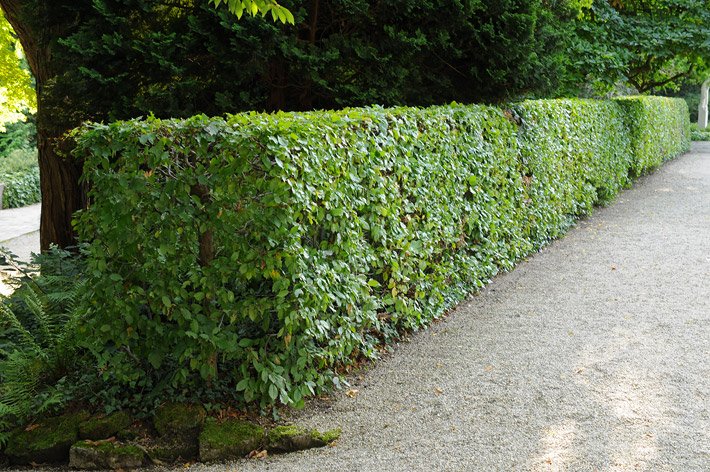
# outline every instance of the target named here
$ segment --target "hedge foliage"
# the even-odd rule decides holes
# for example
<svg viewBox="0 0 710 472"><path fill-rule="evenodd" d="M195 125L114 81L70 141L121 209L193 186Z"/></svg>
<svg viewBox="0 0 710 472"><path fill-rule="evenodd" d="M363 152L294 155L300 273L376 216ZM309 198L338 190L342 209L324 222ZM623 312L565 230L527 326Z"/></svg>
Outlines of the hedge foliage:
<svg viewBox="0 0 710 472"><path fill-rule="evenodd" d="M4 184L4 190L2 200L2 208L16 208L40 202L41 197L39 169L37 159L37 153L35 149L16 149L7 155L0 157L0 183Z"/></svg>
<svg viewBox="0 0 710 472"><path fill-rule="evenodd" d="M626 97L615 100L623 107L627 120L631 138L631 153L634 158L631 169L633 174L637 176L647 172L659 166L665 161L674 157L680 153L688 150L690 138L689 124L689 112L686 104L678 100L666 100L657 98L641 97Z"/></svg>
<svg viewBox="0 0 710 472"><path fill-rule="evenodd" d="M456 105L427 108L366 108L327 112L234 115L224 119L199 116L186 120L147 120L88 125L77 132L78 152L84 158L92 205L78 217L77 227L89 245L88 322L86 326L107 376L135 389L157 384L186 389L208 380L228 385L247 401L301 405L305 397L338 384L340 369L360 356L375 357L378 346L402 330L421 328L495 275L565 231L574 219L589 212L594 204L610 200L635 175L688 148L688 112L683 99L635 98L621 101L552 100L522 102L509 109Z"/></svg>
<svg viewBox="0 0 710 472"><path fill-rule="evenodd" d="M702 130L699 128L697 123L692 123L690 128L691 138L692 141L710 141L710 128Z"/></svg>

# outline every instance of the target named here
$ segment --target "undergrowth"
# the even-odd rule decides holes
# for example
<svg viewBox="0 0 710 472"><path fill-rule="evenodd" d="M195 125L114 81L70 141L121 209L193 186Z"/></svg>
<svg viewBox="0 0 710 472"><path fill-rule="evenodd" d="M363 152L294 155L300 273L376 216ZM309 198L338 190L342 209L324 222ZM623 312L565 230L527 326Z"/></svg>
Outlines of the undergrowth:
<svg viewBox="0 0 710 472"><path fill-rule="evenodd" d="M78 299L85 286L83 258L73 253L54 247L48 253L34 257L30 265L17 260L13 254L1 249L0 254L3 263L13 266L21 276L10 281L15 287L13 295L0 297L0 445L6 441L10 430L18 425L22 425L35 416L60 410L74 399L78 384L66 381L76 370L78 363L78 341L76 337L78 325L81 321L81 315L76 309Z"/></svg>

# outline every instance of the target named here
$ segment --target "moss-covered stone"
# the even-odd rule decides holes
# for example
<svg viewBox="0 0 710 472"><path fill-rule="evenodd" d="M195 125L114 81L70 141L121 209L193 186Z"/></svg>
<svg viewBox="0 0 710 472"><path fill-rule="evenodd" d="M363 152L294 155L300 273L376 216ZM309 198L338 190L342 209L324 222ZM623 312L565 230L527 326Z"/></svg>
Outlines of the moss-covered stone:
<svg viewBox="0 0 710 472"><path fill-rule="evenodd" d="M321 433L316 430L313 431L314 437L318 439L327 445L339 439L342 433L341 428L335 428L322 433Z"/></svg>
<svg viewBox="0 0 710 472"><path fill-rule="evenodd" d="M203 407L199 405L176 403L168 403L163 405L156 411L153 422L155 428L159 435L163 436L186 435L191 435L196 438L202 425L205 421L206 413Z"/></svg>
<svg viewBox="0 0 710 472"><path fill-rule="evenodd" d="M333 430L323 433L313 429L308 429L295 425L277 426L268 432L268 450L275 452L290 452L318 447L322 447L336 440L340 435L340 429Z"/></svg>
<svg viewBox="0 0 710 472"><path fill-rule="evenodd" d="M64 462L68 460L70 447L77 441L79 424L88 418L88 414L84 412L79 412L46 419L29 426L14 431L11 435L4 453L12 464L23 465L34 463L51 463Z"/></svg>
<svg viewBox="0 0 710 472"><path fill-rule="evenodd" d="M151 437L154 433L152 425L141 421L134 421L125 428L116 433L116 438L123 441L133 441Z"/></svg>
<svg viewBox="0 0 710 472"><path fill-rule="evenodd" d="M190 438L177 436L167 436L158 438L145 445L146 452L153 463L171 463L179 461L189 461L197 459L199 455L198 441L194 438Z"/></svg>
<svg viewBox="0 0 710 472"><path fill-rule="evenodd" d="M69 466L76 469L129 469L141 467L144 464L145 452L138 446L105 441L98 442L88 441L82 441L75 444L71 447Z"/></svg>
<svg viewBox="0 0 710 472"><path fill-rule="evenodd" d="M232 419L221 422L209 418L199 437L199 452L201 461L214 461L234 459L242 457L259 448L263 443L265 431L261 426L245 421Z"/></svg>
<svg viewBox="0 0 710 472"><path fill-rule="evenodd" d="M126 412L120 411L107 416L97 417L93 417L80 424L79 429L79 439L97 440L106 439L116 435L119 432L127 428L131 425L132 421L131 417Z"/></svg>

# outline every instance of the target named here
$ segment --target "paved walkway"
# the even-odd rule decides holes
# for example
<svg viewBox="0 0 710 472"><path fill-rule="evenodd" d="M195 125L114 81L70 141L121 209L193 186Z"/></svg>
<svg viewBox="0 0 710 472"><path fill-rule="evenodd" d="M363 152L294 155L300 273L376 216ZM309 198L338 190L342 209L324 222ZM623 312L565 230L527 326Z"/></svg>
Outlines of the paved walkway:
<svg viewBox="0 0 710 472"><path fill-rule="evenodd" d="M41 204L35 204L23 208L7 209L0 210L0 246L4 247L8 249L22 260L29 261L32 252L39 252L39 232Z"/></svg>
<svg viewBox="0 0 710 472"><path fill-rule="evenodd" d="M39 234L41 204L37 204L26 207L11 209L6 209L0 210L0 246L9 250L21 260L25 261L29 261L33 252L39 252L40 247ZM0 295L7 295L11 292L11 288L3 281L7 276L9 268L0 264Z"/></svg>
<svg viewBox="0 0 710 472"><path fill-rule="evenodd" d="M0 210L0 243L19 237L28 233L32 233L39 230L41 206L41 204L36 204L21 208L7 209Z"/></svg>
<svg viewBox="0 0 710 472"><path fill-rule="evenodd" d="M371 368L353 386L359 393L352 399L339 392L333 401L312 406L300 415L300 421L320 428L343 427L343 435L336 446L255 461L192 468L201 471L544 471L710 471L710 144L694 144L694 151L669 163L622 194L612 206L599 210L561 239L508 274L497 277L485 290L455 310L451 316L396 348L395 353Z"/></svg>

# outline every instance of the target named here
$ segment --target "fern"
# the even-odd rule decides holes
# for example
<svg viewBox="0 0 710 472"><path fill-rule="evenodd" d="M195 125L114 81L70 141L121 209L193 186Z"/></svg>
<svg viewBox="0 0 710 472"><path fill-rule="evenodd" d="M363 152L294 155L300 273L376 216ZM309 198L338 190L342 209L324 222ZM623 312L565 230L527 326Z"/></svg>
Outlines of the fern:
<svg viewBox="0 0 710 472"><path fill-rule="evenodd" d="M9 429L25 422L34 415L61 407L67 399L59 387L75 361L77 348L76 333L82 315L77 311L78 302L85 286L83 274L83 261L81 257L53 247L47 254L35 257L32 265L23 264L15 259L13 255L0 251L0 255L21 274L19 281L15 281L16 291L9 297L0 297L0 445L7 441Z"/></svg>

